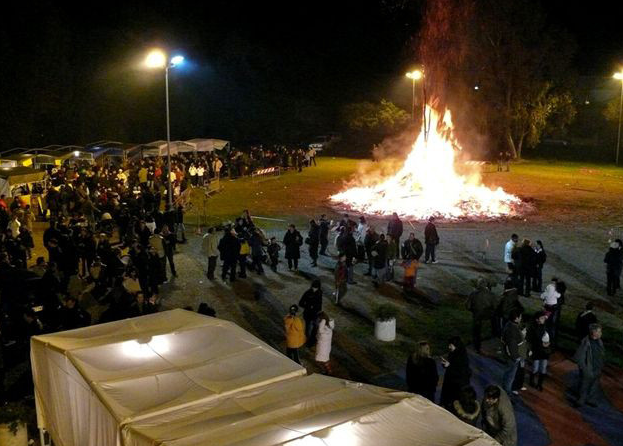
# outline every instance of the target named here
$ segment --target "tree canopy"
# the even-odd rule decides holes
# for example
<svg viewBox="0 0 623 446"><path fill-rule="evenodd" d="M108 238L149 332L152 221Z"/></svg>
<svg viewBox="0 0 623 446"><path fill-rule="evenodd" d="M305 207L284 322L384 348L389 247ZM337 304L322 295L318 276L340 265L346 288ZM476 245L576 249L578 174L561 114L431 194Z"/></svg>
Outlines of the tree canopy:
<svg viewBox="0 0 623 446"><path fill-rule="evenodd" d="M563 32L550 26L537 1L491 0L438 0L429 4L419 42L419 52L424 65L427 87L442 103L451 109L459 126L471 126L490 137L495 150L509 150L514 157L520 157L524 147L536 145L544 133L563 128L573 120L575 113L570 87L574 79L570 64L575 47L571 39Z"/></svg>

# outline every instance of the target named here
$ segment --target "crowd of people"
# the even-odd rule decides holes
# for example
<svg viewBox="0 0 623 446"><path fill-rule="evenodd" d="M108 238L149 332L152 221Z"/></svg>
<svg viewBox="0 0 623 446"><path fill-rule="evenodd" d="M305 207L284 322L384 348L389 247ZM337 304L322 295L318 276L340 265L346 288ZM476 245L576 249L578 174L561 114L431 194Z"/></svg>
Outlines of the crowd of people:
<svg viewBox="0 0 623 446"><path fill-rule="evenodd" d="M185 241L183 204L166 205L166 167L161 157L132 162L119 169L77 163L51 171L51 186L44 198L49 215L49 226L43 234L43 245L49 254L28 267L34 245L32 231L36 215L27 204L0 198L0 284L2 316L0 320L0 395L2 399L4 366L27 357L30 336L91 325L93 317L80 304L87 295L105 307L97 322L108 322L158 311L161 285L176 277L175 259L176 245ZM492 336L501 341L500 348L508 363L500 382L487 386L481 400L472 386L469 359L461 333L449 339L447 355L438 361L445 372L439 403L464 421L481 427L505 446L516 444L516 429L511 399L524 390L525 367L530 363L529 384L540 392L546 384L548 359L556 347L560 317L565 301L566 285L555 278L543 288L543 271L547 257L542 241L533 242L513 234L505 246L503 259L508 273L501 296L495 294L486 278L478 278L466 304L473 317L472 342L477 353L481 353L483 324L490 323ZM289 271L298 272L302 248L308 251L311 269L317 267L319 256L330 256L331 238L335 256L332 300L339 306L348 295L348 287L356 282L355 265L364 264L362 275L370 277L371 287L379 288L399 280L395 268L403 268L401 285L408 294L415 289L420 264L438 264L436 249L441 240L433 217L429 218L422 235L423 243L395 213L381 232L363 216L353 219L346 213L337 223L322 215L301 232L291 223L282 238L267 237L246 209L234 222L210 228L203 239L203 249L208 259L207 278L215 281L219 262L221 280L231 282L246 278L249 271L262 276L267 268L278 272L283 254ZM322 282L315 278L298 302L292 303L284 320L287 356L300 363L299 349L314 348L314 360L322 373L331 374L331 341L336 322L323 307ZM590 302L577 318L576 328L579 345L575 358L581 372L576 406L593 405L605 358L600 327ZM170 175L176 197L189 187L199 186L227 170L231 176L244 175L247 168L235 167L240 156L234 150L226 163L210 154L200 157L175 156ZM435 402L439 375L430 344L422 340L407 361L407 383L409 390ZM315 152L253 149L247 156L262 167L276 165L301 168L315 163ZM614 294L620 287L623 242L615 240L606 255L608 294ZM527 314L518 297L537 292L543 307L535 314ZM216 312L204 302L198 311L214 316Z"/></svg>

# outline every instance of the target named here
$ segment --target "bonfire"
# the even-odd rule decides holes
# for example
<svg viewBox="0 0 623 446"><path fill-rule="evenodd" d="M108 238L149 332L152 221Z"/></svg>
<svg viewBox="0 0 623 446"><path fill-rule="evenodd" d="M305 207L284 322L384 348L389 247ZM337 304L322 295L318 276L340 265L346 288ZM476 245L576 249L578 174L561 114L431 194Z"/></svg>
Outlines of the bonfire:
<svg viewBox="0 0 623 446"><path fill-rule="evenodd" d="M474 218L495 218L518 215L522 203L519 198L506 192L501 188L491 189L482 184L479 171L468 174L457 172L458 154L462 149L454 135L450 110L439 113L428 105L426 111L427 121L402 166L395 174L388 176L370 174L359 178L346 190L330 197L331 202L336 206L369 215L390 215L395 212L402 217L419 220L434 216L449 219Z"/></svg>

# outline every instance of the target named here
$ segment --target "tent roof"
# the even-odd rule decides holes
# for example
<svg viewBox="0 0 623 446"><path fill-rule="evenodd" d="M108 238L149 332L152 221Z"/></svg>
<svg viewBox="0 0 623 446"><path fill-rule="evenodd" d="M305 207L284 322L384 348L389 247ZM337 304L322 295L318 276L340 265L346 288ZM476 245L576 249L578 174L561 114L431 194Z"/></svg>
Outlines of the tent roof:
<svg viewBox="0 0 623 446"><path fill-rule="evenodd" d="M319 375L305 376L306 370L233 323L178 309L141 317L63 332L33 337L31 343L37 405L43 423L59 446L79 446L83 444L147 446L275 446L279 445L300 446L417 446L421 445L470 446L493 446L497 444L481 431L463 423L448 412L425 399L411 394ZM89 400L97 395L102 408ZM99 439L94 443L88 442L86 437Z"/></svg>
<svg viewBox="0 0 623 446"><path fill-rule="evenodd" d="M45 175L44 171L34 169L27 167L15 167L13 168L4 168L0 169L0 178L8 180L9 185L28 183L42 181Z"/></svg>

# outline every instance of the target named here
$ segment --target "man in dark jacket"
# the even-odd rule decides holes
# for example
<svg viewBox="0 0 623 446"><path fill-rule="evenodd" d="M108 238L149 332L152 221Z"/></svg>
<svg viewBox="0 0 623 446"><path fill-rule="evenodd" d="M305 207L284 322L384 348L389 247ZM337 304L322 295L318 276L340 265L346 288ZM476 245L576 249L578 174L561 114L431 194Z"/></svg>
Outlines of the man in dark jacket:
<svg viewBox="0 0 623 446"><path fill-rule="evenodd" d="M354 260L357 254L357 246L352 231L347 228L346 233L344 240L344 255L346 256L347 276L347 280L348 284L355 284L354 277Z"/></svg>
<svg viewBox="0 0 623 446"><path fill-rule="evenodd" d="M320 240L320 255L327 255L326 250L329 242L328 237L330 226L330 221L326 219L326 215L322 214L320 218L319 224L320 228L319 232Z"/></svg>
<svg viewBox="0 0 623 446"><path fill-rule="evenodd" d="M530 298L531 286L531 280L536 268L536 254L533 248L532 248L530 240L524 239L521 246L518 250L517 255L517 271L519 275L519 294Z"/></svg>
<svg viewBox="0 0 623 446"><path fill-rule="evenodd" d="M593 310L594 306L592 302L587 302L585 306L585 310L578 314L575 325L576 330L576 334L580 342L587 336L589 335L589 329L590 325L598 322L597 318Z"/></svg>
<svg viewBox="0 0 623 446"><path fill-rule="evenodd" d="M385 239L385 234L380 234L378 242L374 246L371 254L374 261L374 283L375 287L379 286L385 282L386 278L387 259L388 243Z"/></svg>
<svg viewBox="0 0 623 446"><path fill-rule="evenodd" d="M233 282L236 278L236 267L240 251L240 244L234 230L228 227L224 233L223 237L220 241L218 247L221 259L223 260L222 272L221 276L223 281L225 281L229 272L231 282Z"/></svg>
<svg viewBox="0 0 623 446"><path fill-rule="evenodd" d="M424 252L423 247L421 242L416 238L414 233L410 233L408 239L404 243L402 249L402 258L406 260L412 259L418 261L423 253Z"/></svg>
<svg viewBox="0 0 623 446"><path fill-rule="evenodd" d="M299 307L304 308L303 315L305 323L305 333L308 346L313 346L315 343L315 336L318 324L317 319L322 310L322 294L321 283L319 279L315 279L312 283L310 288L304 293L299 302Z"/></svg>
<svg viewBox="0 0 623 446"><path fill-rule="evenodd" d="M374 227L369 227L366 233L364 240L364 247L366 252L366 256L368 260L368 271L363 274L369 276L372 274L372 270L374 262L374 259L372 255L372 251L374 246L377 242L380 236L375 231Z"/></svg>
<svg viewBox="0 0 623 446"><path fill-rule="evenodd" d="M513 309L510 314L510 319L503 329L502 337L502 341L508 361L508 366L503 375L503 383L504 389L509 395L512 391L512 385L521 361L520 346L524 339L520 326L522 315L521 311L518 309Z"/></svg>
<svg viewBox="0 0 623 446"><path fill-rule="evenodd" d="M392 217L388 224L387 235L392 237L392 239L395 244L395 248L397 257L401 256L400 255L400 238L403 232L403 224L396 212L394 212Z"/></svg>
<svg viewBox="0 0 623 446"><path fill-rule="evenodd" d="M606 263L607 283L607 294L610 296L614 296L616 292L620 287L620 278L623 267L623 252L619 243L619 240L611 243L610 247L604 258L604 263Z"/></svg>
<svg viewBox="0 0 623 446"><path fill-rule="evenodd" d="M288 262L288 269L291 270L294 266L294 271L298 271L298 261L300 257L300 247L303 243L303 239L299 231L295 229L295 225L290 224L283 239L283 243L285 247L285 257Z"/></svg>
<svg viewBox="0 0 623 446"><path fill-rule="evenodd" d="M596 408L596 401L597 391L604 364L604 357L605 353L602 338L602 327L598 324L591 324L589 327L589 335L583 339L573 358L577 364L579 369L579 387L578 392L579 396L577 401L576 406L580 407L586 404Z"/></svg>
<svg viewBox="0 0 623 446"><path fill-rule="evenodd" d="M497 297L488 289L487 284L484 278L481 277L477 279L476 288L469 296L467 302L467 308L472 314L473 341L475 350L481 354L481 334L483 321L487 320L491 321L492 331L495 324L494 315L495 309L497 305Z"/></svg>
<svg viewBox="0 0 623 446"><path fill-rule="evenodd" d="M435 255L436 246L439 244L439 238L434 221L434 217L430 217L427 225L426 225L424 233L425 237L425 244L426 248L425 255L425 262L423 263L428 263L429 257L433 264L437 263Z"/></svg>
<svg viewBox="0 0 623 446"><path fill-rule="evenodd" d="M317 266L318 250L319 243L320 239L320 227L313 218L310 223L307 240L306 241L308 244L309 250L309 254L312 261L311 266Z"/></svg>

